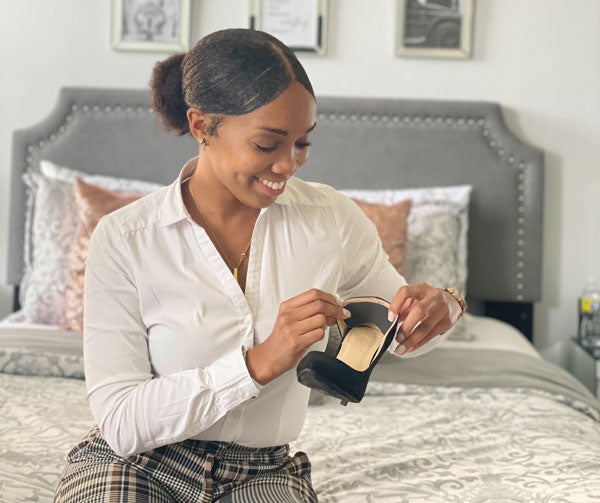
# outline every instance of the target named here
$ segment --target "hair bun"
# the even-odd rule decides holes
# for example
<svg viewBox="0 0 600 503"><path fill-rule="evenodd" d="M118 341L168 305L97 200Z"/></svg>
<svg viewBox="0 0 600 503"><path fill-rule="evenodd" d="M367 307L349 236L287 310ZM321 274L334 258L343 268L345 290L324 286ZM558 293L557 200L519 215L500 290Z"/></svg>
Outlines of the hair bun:
<svg viewBox="0 0 600 503"><path fill-rule="evenodd" d="M182 71L181 67L185 53L181 53L169 57L165 60L157 62L154 66L150 83L151 91L151 103L154 110L160 117L163 127L168 131L181 136L189 132L189 128L187 116L187 111L188 107L185 103L182 88Z"/></svg>

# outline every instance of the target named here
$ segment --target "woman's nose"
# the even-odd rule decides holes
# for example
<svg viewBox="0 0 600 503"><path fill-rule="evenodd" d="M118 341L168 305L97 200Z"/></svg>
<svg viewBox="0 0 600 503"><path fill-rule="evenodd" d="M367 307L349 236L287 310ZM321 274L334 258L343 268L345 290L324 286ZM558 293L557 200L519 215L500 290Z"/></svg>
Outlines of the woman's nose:
<svg viewBox="0 0 600 503"><path fill-rule="evenodd" d="M290 176L298 169L299 165L296 152L293 149L292 151L283 153L273 164L272 168L271 168L274 173L279 174Z"/></svg>

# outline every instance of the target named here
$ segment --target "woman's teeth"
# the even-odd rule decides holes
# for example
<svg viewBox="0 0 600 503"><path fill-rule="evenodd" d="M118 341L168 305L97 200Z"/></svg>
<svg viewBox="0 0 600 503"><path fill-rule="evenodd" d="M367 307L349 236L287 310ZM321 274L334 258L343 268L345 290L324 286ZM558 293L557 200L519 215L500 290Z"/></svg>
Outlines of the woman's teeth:
<svg viewBox="0 0 600 503"><path fill-rule="evenodd" d="M278 190L282 188L285 184L285 182L273 183L273 182L260 179L259 180L259 181L270 188L274 190Z"/></svg>

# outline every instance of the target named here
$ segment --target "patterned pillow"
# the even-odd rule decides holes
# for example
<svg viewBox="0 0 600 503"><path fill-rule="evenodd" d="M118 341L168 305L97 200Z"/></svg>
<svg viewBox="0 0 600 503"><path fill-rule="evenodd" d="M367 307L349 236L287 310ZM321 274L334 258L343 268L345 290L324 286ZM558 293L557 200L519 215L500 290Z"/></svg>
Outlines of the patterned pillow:
<svg viewBox="0 0 600 503"><path fill-rule="evenodd" d="M26 211L25 248L25 268L19 298L21 309L4 318L0 323L36 323L59 326L64 325L65 297L70 249L77 231L78 222L77 211L72 186L74 179L78 177L86 182L95 184L111 190L136 193L147 193L158 189L162 185L144 181L90 174L56 165L43 159L40 163L40 172L30 172L23 175L24 182L29 186L31 193Z"/></svg>
<svg viewBox="0 0 600 503"><path fill-rule="evenodd" d="M409 199L391 205L377 204L371 203L358 199L352 199L363 211L375 225L382 242L382 246L388 255L391 263L401 274L404 268L407 224L407 218L411 207L412 201Z"/></svg>
<svg viewBox="0 0 600 503"><path fill-rule="evenodd" d="M12 374L77 378L84 380L83 338L76 332L58 330L53 327L39 325L19 324L18 326L7 324L0 328L0 372Z"/></svg>
<svg viewBox="0 0 600 503"><path fill-rule="evenodd" d="M408 219L407 238L404 268L401 272L409 283L425 281L433 286L445 287L450 285L466 296L467 264L468 210L472 185L457 186L388 190L361 190L347 189L339 191L352 198L358 198L371 203L392 205L402 200L411 199L412 205Z"/></svg>
<svg viewBox="0 0 600 503"><path fill-rule="evenodd" d="M68 330L83 331L83 303L85 268L91 236L96 226L102 217L111 212L143 197L146 194L119 193L76 179L73 185L73 189L79 218L79 225L77 235L73 242L70 255L68 279L65 297L65 324L60 328Z"/></svg>

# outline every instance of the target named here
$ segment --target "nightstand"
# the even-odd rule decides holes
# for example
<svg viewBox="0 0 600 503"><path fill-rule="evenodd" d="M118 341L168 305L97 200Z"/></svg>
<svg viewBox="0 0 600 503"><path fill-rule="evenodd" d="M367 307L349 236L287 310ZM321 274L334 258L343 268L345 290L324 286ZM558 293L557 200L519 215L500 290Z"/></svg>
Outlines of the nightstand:
<svg viewBox="0 0 600 503"><path fill-rule="evenodd" d="M570 363L569 361L570 372L581 382L598 398L600 398L600 347L588 347L581 345L577 338L572 338L571 340Z"/></svg>

